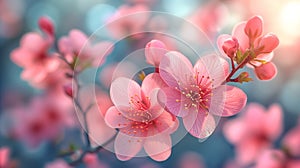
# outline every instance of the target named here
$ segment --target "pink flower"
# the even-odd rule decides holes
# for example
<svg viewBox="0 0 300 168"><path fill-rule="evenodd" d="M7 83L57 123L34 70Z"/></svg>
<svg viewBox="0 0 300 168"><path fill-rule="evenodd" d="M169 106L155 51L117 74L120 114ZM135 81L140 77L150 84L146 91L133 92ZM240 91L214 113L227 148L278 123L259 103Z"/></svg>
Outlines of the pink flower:
<svg viewBox="0 0 300 168"><path fill-rule="evenodd" d="M282 141L282 144L285 149L286 149L289 154L293 156L298 157L300 156L300 121L298 125L299 126L297 126L291 130L287 133Z"/></svg>
<svg viewBox="0 0 300 168"><path fill-rule="evenodd" d="M15 135L17 139L21 140L26 143L29 147L38 147L42 142L50 140L54 140L60 136L63 132L66 127L73 127L75 118L73 115L73 111L70 111L70 106L65 104L59 97L44 97L40 97L33 99L30 103L28 107L24 107L11 115L14 124L11 128Z"/></svg>
<svg viewBox="0 0 300 168"><path fill-rule="evenodd" d="M148 7L142 4L134 4L136 5L128 6L130 5L125 5L121 6L115 14L108 20L108 24L107 25L112 36L117 39L121 39L130 35L133 35L133 38L140 38L144 35L137 33L143 33L145 29L145 26L149 18L149 13L146 12L149 11Z"/></svg>
<svg viewBox="0 0 300 168"><path fill-rule="evenodd" d="M246 94L243 91L236 87L223 85L225 77L228 72L228 64L226 61L215 55L210 55L202 57L197 62L194 67L186 57L180 53L172 51L167 53L165 57L161 60L160 67L160 74L162 78L167 84L169 87L163 89L166 96L166 101L164 101L168 110L175 115L183 118L184 125L191 135L203 139L211 135L215 128L216 127L215 116L230 116L239 112L245 105L247 98Z"/></svg>
<svg viewBox="0 0 300 168"><path fill-rule="evenodd" d="M156 67L159 67L159 64L162 58L167 52L166 45L162 42L158 40L153 40L146 44L145 51L145 53L146 61L150 64Z"/></svg>
<svg viewBox="0 0 300 168"><path fill-rule="evenodd" d="M220 27L222 27L224 24L224 19L225 21L228 14L228 10L224 4L214 1L206 4L205 4L192 15L189 20L194 24L200 28L209 38L213 39L217 33Z"/></svg>
<svg viewBox="0 0 300 168"><path fill-rule="evenodd" d="M0 150L0 166L1 168L5 168L9 165L9 161L10 149L7 147L1 147Z"/></svg>
<svg viewBox="0 0 300 168"><path fill-rule="evenodd" d="M257 104L250 104L244 114L237 118L227 122L224 127L224 134L228 141L233 144L236 148L236 157L238 163L244 165L251 164L249 163L253 162L264 149L271 147L273 141L277 139L282 131L282 121L283 116L281 109L279 105L273 105L266 111L261 105Z"/></svg>
<svg viewBox="0 0 300 168"><path fill-rule="evenodd" d="M177 129L178 122L176 118L162 107L158 99L159 94L161 92L159 88L166 86L157 73L153 73L148 75L147 75L143 82L141 87L134 81L130 79L121 77L116 79L112 84L110 90L111 98L115 106L112 106L107 112L105 116L105 120L108 125L114 128L119 128L119 132L115 140L115 152L119 160L128 160L135 156L143 147L146 153L153 159L157 161L162 161L167 159L171 153L171 139L170 134Z"/></svg>
<svg viewBox="0 0 300 168"><path fill-rule="evenodd" d="M257 72L257 77L262 80L269 80L273 78L276 74L276 68L274 64L269 64L265 66L263 65L269 63L272 59L274 54L273 52L279 44L279 40L277 36L273 34L269 33L265 35L262 35L263 29L263 19L259 16L255 16L251 18L246 22L242 22L236 25L232 32L232 36L227 34L219 36L218 40L218 47L222 55L229 55L223 51L228 45L227 43L233 39L237 39L239 46L238 50L240 54L234 59L239 65L243 61L247 61L248 65L255 68ZM263 68L264 70L262 71L267 72L267 76L263 76L261 72Z"/></svg>
<svg viewBox="0 0 300 168"><path fill-rule="evenodd" d="M57 53L50 53L47 51L51 48L54 39L53 28L52 22L51 22L45 18L41 18L39 21L41 30L46 34L46 36L33 32L29 33L22 37L20 44L20 47L12 51L11 56L12 61L24 69L20 77L30 82L34 86L40 88L52 87L58 85L65 78L61 76L64 75L62 68L62 63L57 57Z"/></svg>
<svg viewBox="0 0 300 168"><path fill-rule="evenodd" d="M107 55L111 53L113 48L113 44L109 42L99 42L95 44L91 44L91 42L86 35L79 30L75 29L71 31L70 30L69 36L65 37L63 37L60 39L58 44L59 50L68 61L73 64L80 69L84 68L90 65L91 66L98 66L102 65L105 61Z"/></svg>

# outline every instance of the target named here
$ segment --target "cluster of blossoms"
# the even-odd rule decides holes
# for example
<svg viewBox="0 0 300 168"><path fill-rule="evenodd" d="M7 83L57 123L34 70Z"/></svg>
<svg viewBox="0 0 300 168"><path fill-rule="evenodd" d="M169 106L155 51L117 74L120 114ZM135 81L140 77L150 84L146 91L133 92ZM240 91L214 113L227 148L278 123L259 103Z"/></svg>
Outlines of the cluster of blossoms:
<svg viewBox="0 0 300 168"><path fill-rule="evenodd" d="M254 168L263 168L267 167L278 168L295 168L300 166L299 155L300 157L300 139L299 126L289 131L283 138L281 142L281 149L275 149L274 142L281 136L283 129L283 113L281 108L278 104L274 104L267 110L259 104L253 103L248 105L245 112L238 117L225 123L223 132L228 141L235 146L235 152L236 156L234 161L227 166L230 167L248 167L254 164Z"/></svg>
<svg viewBox="0 0 300 168"><path fill-rule="evenodd" d="M232 68L234 72L239 69L247 65L254 68L257 77L261 80L269 80L276 76L277 71L276 67L271 61L274 55L273 51L279 44L279 40L275 34L269 33L265 35L262 35L263 31L263 22L262 18L258 16L254 16L247 21L236 25L237 26L233 29L232 36L226 34L219 36L218 41L218 45L219 49L223 55L228 57L231 59L233 67ZM246 82L252 79L248 78L248 73L241 73L239 77L234 79L229 79L234 74L230 74L226 80L227 81L231 81ZM239 66L235 67L233 62L234 62Z"/></svg>
<svg viewBox="0 0 300 168"><path fill-rule="evenodd" d="M110 85L110 94L102 93L98 94L101 104L86 102L89 95L83 96L84 100L79 99L82 89L77 77L87 68L101 66L105 61L106 56L112 52L114 44L104 41L94 44L90 42L85 34L78 30L71 30L69 35L58 40L58 52L52 52L52 48L55 41L55 32L53 24L48 18L41 18L38 23L42 33L28 33L22 39L19 47L13 51L11 57L13 61L24 69L21 75L23 79L29 81L33 86L45 89L47 94L42 99L34 100L24 118L28 118L28 122L15 122L22 124L15 127L13 131L16 137L25 139L30 145L35 145L44 140L57 138L60 134L62 128L68 125L70 116L75 109L69 100L73 100L75 106L80 112L78 120L82 119L87 138L88 151L81 151L81 155L75 159L74 164L78 161L91 160L96 163L93 159L88 159L90 154L98 151L92 147L96 144L105 144L114 140L114 147L117 158L121 160L128 160L135 156L143 149L153 160L160 161L166 160L171 155L172 141L171 135L177 130L180 124L178 117L182 119L184 128L193 136L200 139L207 139L216 128L219 116L233 116L243 109L247 101L247 95L236 86L226 85L230 82L247 82L251 80L247 72L242 72L235 78L236 73L246 65L254 67L257 77L262 80L272 79L276 74L276 69L271 60L273 56L273 50L278 46L279 40L275 35L269 34L262 36L262 21L260 17L256 16L234 28L233 35L221 35L218 41L220 52L231 60L231 66L224 57L214 54L202 56L193 65L188 57L177 51L171 50L168 45L159 40L152 40L145 45L145 56L146 62L154 67L154 72L140 75L141 85L132 79L123 77L116 78ZM94 108L99 106L101 110L100 119L97 113ZM131 29L140 29L139 25ZM129 20L123 20L123 25ZM113 136L114 130L118 134ZM124 11L130 10L124 7Z"/></svg>

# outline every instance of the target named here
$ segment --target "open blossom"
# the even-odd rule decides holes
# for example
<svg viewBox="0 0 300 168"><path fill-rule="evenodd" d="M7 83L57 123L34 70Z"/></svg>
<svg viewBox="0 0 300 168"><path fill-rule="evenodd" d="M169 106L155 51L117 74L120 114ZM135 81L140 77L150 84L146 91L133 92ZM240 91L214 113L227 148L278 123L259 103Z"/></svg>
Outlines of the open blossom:
<svg viewBox="0 0 300 168"><path fill-rule="evenodd" d="M171 153L171 139L170 134L176 130L178 125L178 121L173 115L166 111L159 101L158 98L159 93L161 92L159 88L166 86L157 73L153 73L146 76L142 83L141 87L134 81L130 79L122 77L118 78L112 83L110 91L111 97L114 104L107 112L105 116L105 120L107 124L114 128L119 128L119 132L115 140L115 153L120 160L128 160L133 157L144 147L146 153L153 159L157 161L162 161L167 159Z"/></svg>
<svg viewBox="0 0 300 168"><path fill-rule="evenodd" d="M42 88L54 85L62 80L59 71L62 62L56 58L57 54L48 52L52 45L54 40L54 29L51 21L45 18L41 18L39 21L40 28L45 35L40 34L35 32L31 32L22 37L19 48L15 49L11 54L11 58L13 62L20 66L24 69L21 75L22 79L29 81L33 85L37 87Z"/></svg>
<svg viewBox="0 0 300 168"><path fill-rule="evenodd" d="M75 29L70 31L69 35L67 37L63 37L59 40L58 44L59 50L63 55L69 62L74 64L79 69L85 68L87 66L98 66L102 65L105 61L107 55L111 53L113 48L113 44L112 43L103 41L104 42L99 42L95 44L91 44L91 41L89 41L87 36L82 32L79 30Z"/></svg>
<svg viewBox="0 0 300 168"><path fill-rule="evenodd" d="M120 39L126 37L130 35L134 35L132 37L136 39L140 38L144 35L137 33L141 33L145 31L145 26L150 16L147 12L149 9L146 5L140 4L134 4L136 5L128 6L130 5L125 5L121 6L112 17L108 19L108 29L113 37L117 39Z"/></svg>
<svg viewBox="0 0 300 168"><path fill-rule="evenodd" d="M55 99L51 97L40 97L32 100L29 106L12 113L12 120L14 124L11 129L14 134L15 138L23 141L30 147L37 147L43 142L49 140L55 140L60 135L61 135L66 127L74 127L74 119L73 113L70 109L68 105L65 105L65 103L59 99Z"/></svg>
<svg viewBox="0 0 300 168"><path fill-rule="evenodd" d="M246 165L251 163L257 159L258 155L264 150L271 147L273 141L280 136L282 129L282 114L283 116L280 106L276 105L272 105L267 111L260 105L256 104L250 104L245 112L241 116L237 118L227 122L224 127L224 134L228 141L233 144L236 148L236 159L239 164Z"/></svg>
<svg viewBox="0 0 300 168"><path fill-rule="evenodd" d="M224 56L228 56L232 58L240 65L244 60L250 67L254 67L257 77L262 80L270 80L276 75L277 71L276 67L271 61L274 55L273 51L276 49L279 44L279 40L277 36L271 33L263 35L263 19L259 16L255 16L251 18L246 22L242 22L236 25L232 32L232 35L225 34L218 37L218 46L220 51ZM236 48L232 41L232 40L237 39L238 45L238 50L236 50L235 57L231 57L233 56L231 51Z"/></svg>
<svg viewBox="0 0 300 168"><path fill-rule="evenodd" d="M228 72L228 64L226 61L215 55L208 55L200 58L194 67L186 57L180 53L172 51L167 53L160 63L160 74L163 80L167 83L168 87L163 89L166 96L165 99L166 108L175 115L183 118L184 125L190 134L198 138L204 139L211 135L215 128L216 127L215 116L230 116L239 112L245 105L247 98L246 94L239 88L232 86L222 85Z"/></svg>

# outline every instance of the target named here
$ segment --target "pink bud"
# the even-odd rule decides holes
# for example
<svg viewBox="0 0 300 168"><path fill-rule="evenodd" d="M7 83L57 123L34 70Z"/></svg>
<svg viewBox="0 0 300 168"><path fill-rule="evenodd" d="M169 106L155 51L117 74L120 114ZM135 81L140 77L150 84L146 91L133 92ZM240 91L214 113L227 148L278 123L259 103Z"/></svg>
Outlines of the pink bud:
<svg viewBox="0 0 300 168"><path fill-rule="evenodd" d="M275 65L271 62L267 62L269 63L263 64L262 65L255 68L255 72L257 76L260 80L270 80L274 78L277 73L277 69Z"/></svg>
<svg viewBox="0 0 300 168"><path fill-rule="evenodd" d="M239 45L238 41L235 37L231 37L233 38L230 38L224 41L223 46L222 44L222 48L225 53L228 57L233 58L239 47Z"/></svg>
<svg viewBox="0 0 300 168"><path fill-rule="evenodd" d="M153 40L146 44L145 50L145 54L146 60L149 64L156 66L154 67L158 67L161 59L165 55L167 51L166 47L164 43L158 40Z"/></svg>
<svg viewBox="0 0 300 168"><path fill-rule="evenodd" d="M263 31L263 21L261 17L259 16L254 16L248 20L244 29L245 33L249 38L249 39L253 41L250 42L253 42L256 38L261 36Z"/></svg>
<svg viewBox="0 0 300 168"><path fill-rule="evenodd" d="M72 98L73 96L73 91L72 84L66 84L68 85L64 85L63 89L64 89L65 94Z"/></svg>
<svg viewBox="0 0 300 168"><path fill-rule="evenodd" d="M273 34L267 34L263 36L260 40L258 46L259 52L264 53L269 53L273 51L279 44L279 40L277 36Z"/></svg>
<svg viewBox="0 0 300 168"><path fill-rule="evenodd" d="M41 30L45 33L51 36L51 37L54 36L54 26L52 20L48 17L42 16L44 17L42 17L38 20L38 24Z"/></svg>

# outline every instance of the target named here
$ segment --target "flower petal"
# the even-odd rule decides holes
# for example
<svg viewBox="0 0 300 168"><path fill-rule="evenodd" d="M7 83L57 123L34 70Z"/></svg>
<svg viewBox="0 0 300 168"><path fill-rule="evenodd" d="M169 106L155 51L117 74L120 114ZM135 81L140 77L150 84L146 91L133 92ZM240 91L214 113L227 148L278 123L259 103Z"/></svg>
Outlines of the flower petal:
<svg viewBox="0 0 300 168"><path fill-rule="evenodd" d="M280 106L276 104L274 104L268 108L267 117L265 121L265 129L266 133L270 138L276 140L274 139L278 138L282 131L283 125L283 117L282 110ZM273 126L270 126L271 125Z"/></svg>
<svg viewBox="0 0 300 168"><path fill-rule="evenodd" d="M160 88L167 87L166 83L164 82L158 73L152 73L148 75L147 75L143 81L142 85L141 87L145 94L148 95L149 95L152 90L156 88Z"/></svg>
<svg viewBox="0 0 300 168"><path fill-rule="evenodd" d="M139 85L134 81L130 79L122 77L119 77L112 82L110 90L110 94L112 101L113 102L115 106L120 107L118 106L123 106L128 107L131 99L131 97L138 96L140 99L141 95L141 89Z"/></svg>
<svg viewBox="0 0 300 168"><path fill-rule="evenodd" d="M221 86L214 90L213 92L213 96L211 100L210 112L215 115L222 116L231 116L236 114L242 110L245 106L247 101L247 95L240 89L236 87L227 85L221 85Z"/></svg>
<svg viewBox="0 0 300 168"><path fill-rule="evenodd" d="M163 161L167 159L168 159L171 154L171 150L172 144L170 135L166 134L159 134L157 135L145 138L144 148L147 154L154 160L159 161Z"/></svg>
<svg viewBox="0 0 300 168"><path fill-rule="evenodd" d="M243 53L248 47L249 49L249 39L247 35L245 34L244 29L246 25L246 22L242 22L238 24L233 28L232 36L236 38L238 41L240 48L242 51Z"/></svg>
<svg viewBox="0 0 300 168"><path fill-rule="evenodd" d="M263 29L263 21L261 17L259 16L254 16L248 20L245 26L245 27L244 31L246 35L248 35L249 38L253 40L258 37L262 35Z"/></svg>
<svg viewBox="0 0 300 168"><path fill-rule="evenodd" d="M223 131L224 135L229 142L233 144L237 144L241 142L247 135L247 131L245 125L245 124L242 120L236 119L235 119L231 121L228 121L225 123Z"/></svg>
<svg viewBox="0 0 300 168"><path fill-rule="evenodd" d="M212 82L213 87L216 87L222 84L225 80L229 70L229 66L227 61L220 57L214 54L210 54L212 55L207 55L200 58L197 62L194 67L194 73L197 74L198 74L198 79L202 80L202 82L204 82L203 80L209 80L205 83ZM201 78L204 77L203 79Z"/></svg>
<svg viewBox="0 0 300 168"><path fill-rule="evenodd" d="M276 65L271 62L267 62L269 63L263 64L262 65L255 68L255 72L257 77L261 80L269 80L273 79L276 75L277 74L277 70Z"/></svg>
<svg viewBox="0 0 300 168"><path fill-rule="evenodd" d="M141 141L142 138L131 136L125 134L121 132L120 131L116 137L114 146L116 155L118 159L122 161L126 161L130 159L136 155L142 148L143 144L143 141Z"/></svg>
<svg viewBox="0 0 300 168"><path fill-rule="evenodd" d="M185 86L192 76L193 72L192 69L192 65L188 59L183 55L178 52L172 51L167 53L165 57L162 58L159 68L160 68L160 74L162 78L169 86L174 87L179 87L179 85L181 85Z"/></svg>
<svg viewBox="0 0 300 168"><path fill-rule="evenodd" d="M114 106L113 106L109 108L106 113L105 117L105 121L107 125L113 128L120 128L128 126L129 122L127 118L123 116L121 112Z"/></svg>
<svg viewBox="0 0 300 168"><path fill-rule="evenodd" d="M203 139L207 138L208 137L212 134L216 127L216 124L213 116L206 111L201 109L200 108L198 112L190 113L186 116L183 118L183 122L186 129L190 134L198 138Z"/></svg>
<svg viewBox="0 0 300 168"><path fill-rule="evenodd" d="M277 36L273 34L267 34L263 36L259 41L258 48L261 48L260 52L263 53L269 53L273 51L279 44L279 40Z"/></svg>

